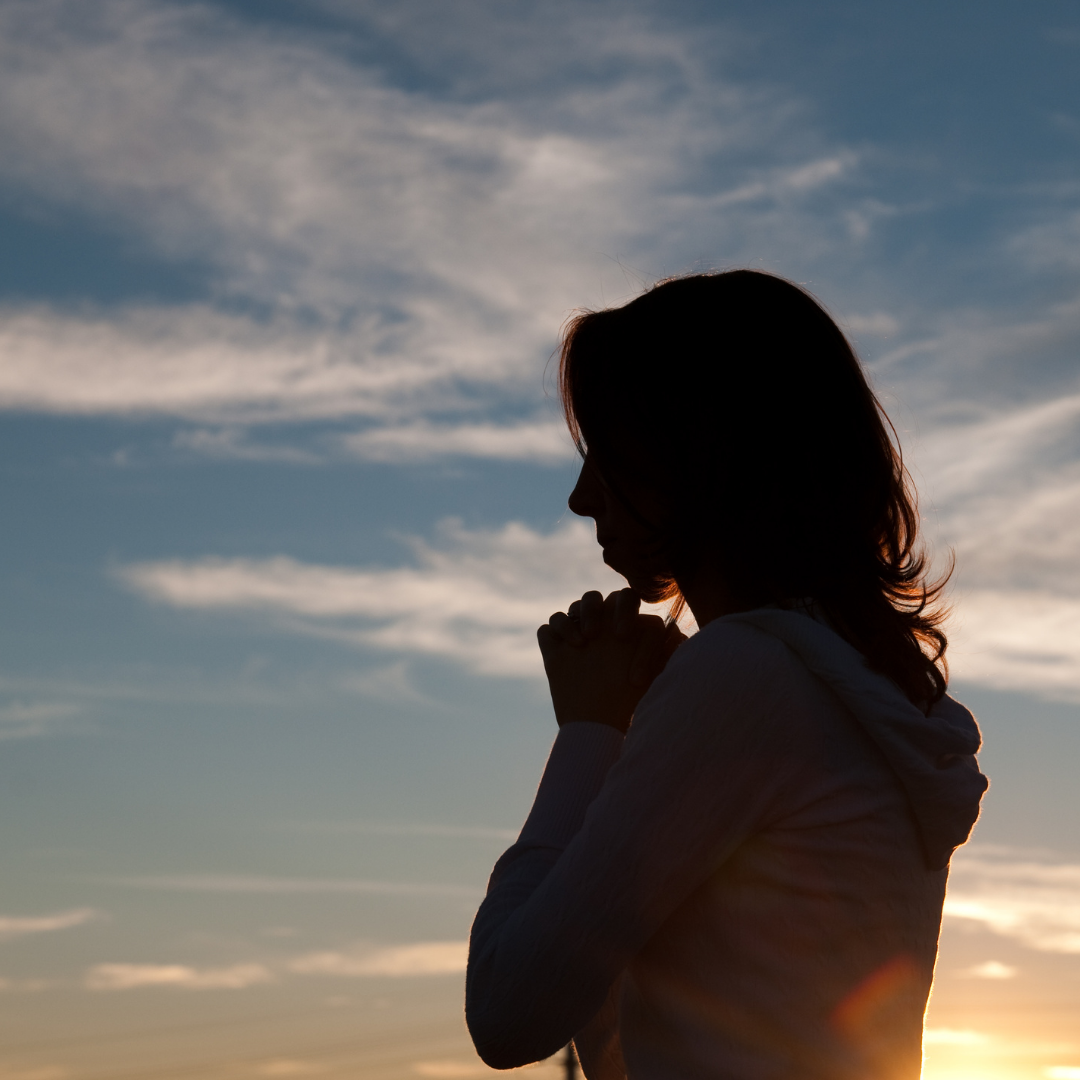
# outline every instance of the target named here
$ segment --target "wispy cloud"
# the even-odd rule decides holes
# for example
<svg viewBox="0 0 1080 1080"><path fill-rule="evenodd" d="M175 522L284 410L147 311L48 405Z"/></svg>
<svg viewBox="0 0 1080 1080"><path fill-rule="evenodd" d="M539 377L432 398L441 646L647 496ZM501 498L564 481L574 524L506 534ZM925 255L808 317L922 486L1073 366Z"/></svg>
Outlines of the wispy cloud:
<svg viewBox="0 0 1080 1080"><path fill-rule="evenodd" d="M1011 239L1010 248L1030 265L1039 269L1074 271L1080 270L1080 212L1075 211L1063 217L1055 215L1053 219L1025 229ZM1072 125L1075 130L1077 121L1073 120Z"/></svg>
<svg viewBox="0 0 1080 1080"><path fill-rule="evenodd" d="M400 978L460 974L465 970L468 948L467 940L421 942L391 946L358 945L343 951L327 950L303 954L285 962L271 965L249 962L217 967L200 967L179 963L99 963L88 969L83 978L83 987L93 991L115 991L154 988L173 988L185 990L239 990L276 981L290 975L359 978Z"/></svg>
<svg viewBox="0 0 1080 1080"><path fill-rule="evenodd" d="M900 332L900 324L896 317L884 311L877 311L872 313L862 314L849 313L843 316L842 321L846 329L856 336L881 337L892 337Z"/></svg>
<svg viewBox="0 0 1080 1080"><path fill-rule="evenodd" d="M13 701L0 707L0 740L31 738L49 735L63 729L66 721L81 711L80 707L72 702L39 701L33 702Z"/></svg>
<svg viewBox="0 0 1080 1080"><path fill-rule="evenodd" d="M117 571L122 581L148 599L187 609L267 611L290 617L288 628L381 648L453 658L484 674L540 676L541 670L534 631L552 613L589 588L619 588L625 583L603 564L590 527L574 520L546 536L516 522L492 531L469 531L453 520L442 524L436 546L417 540L410 541L419 566L384 570L310 565L284 557L261 560L212 558L192 562L176 560L129 565Z"/></svg>
<svg viewBox="0 0 1080 1080"><path fill-rule="evenodd" d="M476 887L450 884L415 882L391 882L362 879L304 878L245 875L190 874L186 875L157 875L112 879L114 883L135 888L171 892L288 895L322 895L345 894L409 897L476 897Z"/></svg>
<svg viewBox="0 0 1080 1080"><path fill-rule="evenodd" d="M989 960L972 966L960 972L963 977L993 980L1004 980L1014 978L1018 973L1018 969L1014 966L993 960Z"/></svg>
<svg viewBox="0 0 1080 1080"><path fill-rule="evenodd" d="M715 208L755 202L764 199L774 200L781 199L790 194L810 191L837 180L853 169L857 162L857 157L850 153L830 156L797 165L769 170L764 176L742 184L735 188L712 196L711 203Z"/></svg>
<svg viewBox="0 0 1080 1080"><path fill-rule="evenodd" d="M98 991L115 991L148 988L176 988L186 990L236 990L273 981L273 974L262 964L240 964L219 968L196 968L178 964L104 963L93 966L85 975L84 984L88 989Z"/></svg>
<svg viewBox="0 0 1080 1080"><path fill-rule="evenodd" d="M954 860L945 905L945 917L977 924L990 931L1038 950L1071 954L1080 953L1080 866L1027 856L1021 852L976 848L961 850Z"/></svg>
<svg viewBox="0 0 1080 1080"><path fill-rule="evenodd" d="M297 958L288 965L291 971L300 974L354 977L392 977L423 976L464 973L466 967L468 948L468 941L433 941L371 950L362 948L349 952L327 951L308 954Z"/></svg>
<svg viewBox="0 0 1080 1080"><path fill-rule="evenodd" d="M417 461L446 456L474 457L556 464L572 461L576 453L564 423L560 420L528 422L503 425L488 423L437 425L422 422L399 427L380 427L344 436L340 442L348 453L369 460L393 462Z"/></svg>
<svg viewBox="0 0 1080 1080"><path fill-rule="evenodd" d="M449 1059L414 1062L412 1069L419 1076L431 1078L435 1080L471 1080L475 1078L488 1076L492 1073L480 1060L468 1061Z"/></svg>
<svg viewBox="0 0 1080 1080"><path fill-rule="evenodd" d="M405 356L386 355L388 344L372 324L345 335L340 332L303 330L285 315L267 325L205 307L129 309L107 315L68 314L44 310L0 312L0 408L76 414L166 414L210 419L221 418L248 421L324 419L360 415L383 416L393 395L407 395L434 376L429 367ZM195 437L196 448L208 449L206 435ZM443 375L454 369L444 364Z"/></svg>
<svg viewBox="0 0 1080 1080"><path fill-rule="evenodd" d="M1044 697L1080 702L1080 597L1062 596L1045 590L975 590L962 592L957 599L957 611L950 636L950 672L956 677L997 689L1025 691Z"/></svg>
<svg viewBox="0 0 1080 1080"><path fill-rule="evenodd" d="M197 455L217 459L259 462L275 462L304 465L319 464L323 459L320 455L304 448L279 443L255 442L250 439L245 428L210 428L183 429L175 433L172 442L174 448L189 451Z"/></svg>
<svg viewBox="0 0 1080 1080"><path fill-rule="evenodd" d="M955 615L950 628L950 667L956 677L1003 689L1021 690L1047 697L1080 700L1080 580L1077 538L1080 532L1080 394L1070 393L1015 405L977 408L973 416L940 424L912 440L911 454L939 551L949 545L956 551Z"/></svg>
<svg viewBox="0 0 1080 1080"><path fill-rule="evenodd" d="M519 65L574 70L575 58L606 56L603 78L547 78L534 95L507 92L520 76L459 96L394 86L387 72L347 58L320 36L252 26L212 8L147 0L103 0L89 16L77 0L13 0L0 14L0 134L9 150L0 166L7 183L132 231L163 258L195 258L205 267L212 306L75 315L47 309L8 312L0 325L0 347L13 358L0 385L0 402L11 408L83 413L135 412L242 419L360 415L417 416L437 402L442 413L493 388L532 397L559 324L573 306L612 299L628 290L610 257L663 270L705 254L731 261L760 259L763 247L801 251L853 247L840 201L823 213L821 194L850 182L859 166L856 156L816 134L791 93L725 80L701 55L697 36L614 6L597 13L566 5L575 33L525 35L516 42ZM424 440L450 439L458 452L555 453L543 431L500 436L481 427L467 436L423 432ZM421 435L409 431L357 441L362 453L416 453ZM239 298L273 317L226 316L214 306ZM484 41L522 19L486 12ZM408 49L422 31L389 30ZM453 29L461 35L471 13L458 11ZM480 67L500 66L489 47Z"/></svg>
<svg viewBox="0 0 1080 1080"><path fill-rule="evenodd" d="M516 839L519 830L481 826L467 826L433 823L393 823L354 821L336 822L313 822L293 823L291 828L303 831L349 834L353 833L376 835L428 837L439 839L494 840L503 841Z"/></svg>
<svg viewBox="0 0 1080 1080"><path fill-rule="evenodd" d="M81 908L44 916L0 916L0 941L13 938L68 929L83 925L98 917L98 913L88 908Z"/></svg>
<svg viewBox="0 0 1080 1080"><path fill-rule="evenodd" d="M254 1067L253 1071L257 1076L274 1077L293 1077L316 1076L327 1072L333 1067L321 1062L282 1058L268 1061Z"/></svg>
<svg viewBox="0 0 1080 1080"><path fill-rule="evenodd" d="M622 580L602 564L590 527L572 520L546 536L515 522L496 530L469 531L453 521L443 523L434 543L409 540L418 566L378 569L306 564L289 558L173 560L128 565L116 571L123 582L141 596L182 609L272 613L281 629L392 651L448 657L484 675L541 675L534 629L587 588L620 588ZM1075 576L1070 538L1055 539L1048 529L1027 541L1031 515L988 536L965 523L964 516L982 496L982 488L969 477L983 466L957 464L953 488L947 534L957 542L960 569L955 618L951 625L950 664L955 677L985 685L1080 700L1080 577ZM1013 587L976 587L974 583L1006 580L1021 578ZM984 444L975 438L971 451L978 457ZM1075 495L1080 526L1080 481Z"/></svg>

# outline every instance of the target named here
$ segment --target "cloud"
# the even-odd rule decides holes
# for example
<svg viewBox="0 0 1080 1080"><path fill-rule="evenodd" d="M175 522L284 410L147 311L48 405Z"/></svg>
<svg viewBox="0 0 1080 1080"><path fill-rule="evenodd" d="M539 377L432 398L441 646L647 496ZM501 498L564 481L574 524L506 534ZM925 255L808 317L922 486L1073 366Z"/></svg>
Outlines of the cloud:
<svg viewBox="0 0 1080 1080"><path fill-rule="evenodd" d="M254 1071L256 1075L270 1077L285 1077L321 1075L329 1070L330 1066L316 1062L312 1062L293 1059L276 1059L262 1064L255 1067Z"/></svg>
<svg viewBox="0 0 1080 1080"><path fill-rule="evenodd" d="M344 952L329 951L313 953L300 957L290 963L289 969L295 973L352 977L397 977L459 974L465 971L468 952L468 941L436 941L364 951Z"/></svg>
<svg viewBox="0 0 1080 1080"><path fill-rule="evenodd" d="M938 552L951 545L956 553L955 614L950 624L950 667L955 677L996 688L1016 690L1071 701L1080 700L1080 487L1080 394L1070 393L1007 407L977 409L976 416L940 425L914 439L910 452L922 492L922 509L931 511L928 526Z"/></svg>
<svg viewBox="0 0 1080 1080"><path fill-rule="evenodd" d="M567 432L565 423L560 420L527 422L508 425L484 424L435 425L422 422L400 427L381 427L344 436L341 441L347 452L368 460L395 462L418 461L447 456L475 457L549 464L563 464L574 460L576 451Z"/></svg>
<svg viewBox="0 0 1080 1080"><path fill-rule="evenodd" d="M1012 306L998 309L971 305L935 310L922 305L905 320L906 338L872 359L868 366L877 383L895 392L928 430L963 430L964 421L994 421L1077 393L1075 358L1080 342L1080 291L1073 287L1063 298L1047 302L1045 288L1028 297L1017 297Z"/></svg>
<svg viewBox="0 0 1080 1080"><path fill-rule="evenodd" d="M95 965L85 974L84 985L89 989L99 991L111 991L153 987L170 987L188 990L243 989L251 986L272 981L273 977L270 971L261 964L240 964L229 967L200 969L178 964L152 964L107 963Z"/></svg>
<svg viewBox="0 0 1080 1080"><path fill-rule="evenodd" d="M51 702L47 701L27 702L14 701L0 707L0 740L30 738L45 736L53 733L61 727L62 723L80 711L80 707L70 702Z"/></svg>
<svg viewBox="0 0 1080 1080"><path fill-rule="evenodd" d="M354 822L318 822L296 823L292 827L301 831L425 837L444 839L515 840L519 830L496 828L485 826L464 826L434 823L387 823L358 821Z"/></svg>
<svg viewBox="0 0 1080 1080"><path fill-rule="evenodd" d="M46 1065L25 1068L6 1066L0 1066L0 1080L64 1080L71 1075L70 1070L63 1066Z"/></svg>
<svg viewBox="0 0 1080 1080"><path fill-rule="evenodd" d="M1009 248L1033 268L1060 271L1080 271L1080 212L1075 211L1064 216L1056 215L1050 220L1023 230L1010 239ZM1071 129L1076 130L1076 120L1071 120Z"/></svg>
<svg viewBox="0 0 1080 1080"><path fill-rule="evenodd" d="M29 935L52 932L71 928L82 925L98 917L98 913L91 909L82 908L45 916L0 916L0 941Z"/></svg>
<svg viewBox="0 0 1080 1080"><path fill-rule="evenodd" d="M411 678L407 661L399 660L386 665L362 671L349 670L340 677L338 684L344 691L381 701L415 705L427 709L438 709L446 704L416 688Z"/></svg>
<svg viewBox="0 0 1080 1080"><path fill-rule="evenodd" d="M966 921L1037 950L1070 954L1080 953L1080 865L1050 862L1006 849L976 848L961 850L954 859L944 909L946 918Z"/></svg>
<svg viewBox="0 0 1080 1080"><path fill-rule="evenodd" d="M863 315L855 314L845 315L842 320L843 325L853 334L857 336L861 335L887 337L896 335L900 329L900 325L897 319L886 312L879 311Z"/></svg>
<svg viewBox="0 0 1080 1080"><path fill-rule="evenodd" d="M280 628L361 646L451 658L484 675L541 675L534 628L587 588L616 589L623 582L601 562L590 527L572 520L546 536L515 522L495 530L468 530L456 521L443 522L433 543L410 539L416 565L389 569L305 564L291 558L168 560L128 565L116 571L120 580L145 598L183 609L271 613ZM916 470L928 491L924 503L936 507L931 532L940 550L952 543L957 555L949 660L953 677L984 685L1080 701L1080 575L1075 536L1080 535L1080 465L1074 464L1072 444L1080 450L1080 395L1069 396L981 414L978 419L942 426L915 441ZM448 450L451 440L440 432L433 444Z"/></svg>
<svg viewBox="0 0 1080 1080"><path fill-rule="evenodd" d="M183 892L288 895L321 895L348 894L411 897L415 896L474 897L478 894L476 887L436 883L410 882L389 882L358 879L286 878L249 875L204 875L162 875L117 879L116 883L142 889Z"/></svg>
<svg viewBox="0 0 1080 1080"><path fill-rule="evenodd" d="M1014 978L1018 973L1018 968L993 960L989 960L963 970L960 974L965 977L993 980L1002 980Z"/></svg>
<svg viewBox="0 0 1080 1080"><path fill-rule="evenodd" d="M413 1072L420 1076L431 1078L435 1080L468 1080L491 1075L491 1071L480 1061L439 1060L415 1062L412 1067Z"/></svg>
<svg viewBox="0 0 1080 1080"><path fill-rule="evenodd" d="M245 430L238 428L225 428L217 429L197 428L181 430L175 433L172 442L173 448L190 451L197 455L216 459L258 462L275 462L304 465L318 464L323 458L309 450L284 444L257 443L250 441Z"/></svg>
<svg viewBox="0 0 1080 1080"><path fill-rule="evenodd" d="M481 674L541 676L542 670L535 640L535 628L590 587L608 591L625 583L603 564L590 527L574 520L546 535L514 522L496 530L468 530L454 520L441 524L437 547L415 539L409 541L419 566L394 569L363 569L305 564L289 558L175 560L133 564L116 571L121 581L147 599L192 610L270 612L282 617L287 628L378 648L453 658Z"/></svg>
<svg viewBox="0 0 1080 1080"><path fill-rule="evenodd" d="M247 421L307 420L385 414L390 398L408 396L434 377L430 366L396 354L379 358L388 345L374 325L349 333L304 331L286 317L266 325L204 307L130 309L105 315L63 314L42 309L0 312L0 404L1 408L75 414L165 414L214 420L220 418ZM448 363L440 373L447 376L457 368Z"/></svg>
<svg viewBox="0 0 1080 1080"><path fill-rule="evenodd" d="M160 413L234 420L369 415L409 418L498 395L534 396L558 327L573 307L618 299L630 290L620 265L646 265L645 280L698 258L759 263L765 251L788 252L793 271L823 252L857 248L843 221L850 202L839 195L858 173L858 158L816 134L798 100L774 88L719 77L698 34L613 6L590 12L569 4L537 34L518 35L514 76L460 93L422 91L411 76L395 86L391 63L367 64L325 36L253 24L210 7L145 0L102 0L89 15L77 0L11 0L0 12L0 179L39 202L77 208L165 259L193 260L205 268L208 305L77 314L45 308L7 311L0 326L0 348L12 357L0 394L4 407L82 413ZM554 454L543 431L495 436L481 425L467 437L424 432L470 446ZM490 8L483 14L456 10L452 28L461 42L469 19L483 22L484 40L521 27L523 15ZM438 5L421 18L389 24L372 8L358 41L381 19L397 53L411 49ZM415 450L418 433L405 431L358 442L367 453ZM488 47L470 65L479 78L502 63ZM520 72L530 64L544 77L523 97Z"/></svg>
<svg viewBox="0 0 1080 1080"><path fill-rule="evenodd" d="M644 282L695 261L778 266L830 289L824 266L859 267L873 222L900 211L877 197L862 199L873 148L855 152L820 133L805 102L783 88L716 74L735 31L718 21L687 27L619 5L557 5L561 19L479 5L444 14L437 5L409 4L410 17L369 4L344 5L341 41L231 16L217 8L146 0L102 0L89 16L76 0L12 0L0 9L0 179L43 205L72 207L164 259L193 260L206 270L204 303L71 310L41 305L0 311L0 407L80 415L181 416L201 425L176 434L175 450L220 458L305 463L344 455L393 463L460 456L555 464L573 457L561 426L536 414L540 377L560 324L576 305L621 302ZM957 545L961 593L1028 620L1046 595L1080 596L1073 537L1080 522L1076 392L1064 393L1080 338L1080 300L1032 303L1019 314L974 308L899 317L882 310L875 290L849 289L854 334L905 335L873 367L931 425L913 448L945 538ZM407 594L426 569L374 572L254 560L207 562L142 567L139 587L176 604L213 578L224 608L271 610L303 632L396 650L452 657L481 672L538 673L531 626L568 599L560 588L527 616L502 594L495 618L474 617L440 594L435 618L425 622ZM1042 694L1080 696L1072 639L1053 651L964 638L975 619L960 627L953 656L956 675ZM318 575L347 586L388 587L402 612L303 613ZM348 419L371 426L323 439L321 451L249 438L242 424ZM1059 265L1064 255L1040 252L1076 225L1061 213L1056 226L1017 234L1010 243L1036 266ZM393 62L367 63L345 42L392 41L386 55L409 56L410 76L396 80ZM1065 624L1049 613L1035 637L1046 639ZM987 399L999 403L960 423L956 415ZM439 76L437 92L413 76L414 66ZM497 423L493 408L529 418Z"/></svg>
<svg viewBox="0 0 1080 1080"><path fill-rule="evenodd" d="M1023 691L1061 700L1080 701L1080 597L1065 597L1048 592L1028 590L972 590L958 596L954 630L950 634L949 662L952 676L997 689Z"/></svg>
<svg viewBox="0 0 1080 1080"><path fill-rule="evenodd" d="M410 539L417 566L381 569L306 564L290 558L169 560L128 565L116 571L121 581L143 597L181 609L272 613L281 629L384 650L451 658L481 674L541 676L541 668L534 629L588 588L617 589L624 582L601 563L591 528L573 520L546 536L515 522L495 530L467 530L456 521L443 522L433 543ZM967 445L974 462L957 461L940 475L951 505L939 529L957 540L959 570L954 615L950 623L950 668L955 678L1002 689L1017 690L1080 701L1080 585L1063 519L1056 536L1033 511L1011 525L999 523L997 531L973 528L968 519L985 513L977 507L985 484L981 472L994 438L978 437ZM1050 438L1046 416L987 422L979 432L1004 426ZM1021 587L978 587L977 582L1008 580L1010 570L1021 579ZM1036 487L1025 494L1031 503L1054 500ZM1006 449L1006 457L1023 473L1024 454ZM1076 514L1080 527L1080 485L1078 481ZM1073 415L1072 401L1059 412Z"/></svg>
<svg viewBox="0 0 1080 1080"><path fill-rule="evenodd" d="M783 167L771 170L762 177L740 185L732 190L721 192L712 197L711 204L715 207L724 207L766 199L777 200L791 193L801 193L813 190L838 179L850 172L858 160L851 152L800 164L794 167Z"/></svg>

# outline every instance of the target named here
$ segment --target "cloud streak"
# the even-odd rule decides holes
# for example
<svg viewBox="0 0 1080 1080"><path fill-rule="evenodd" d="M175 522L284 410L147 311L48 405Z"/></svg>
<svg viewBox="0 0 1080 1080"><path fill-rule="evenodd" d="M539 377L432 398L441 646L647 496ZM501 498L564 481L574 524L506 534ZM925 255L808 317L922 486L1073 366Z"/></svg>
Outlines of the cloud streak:
<svg viewBox="0 0 1080 1080"><path fill-rule="evenodd" d="M46 701L13 701L0 707L0 740L35 738L51 735L62 727L66 721L80 712L80 706L70 702Z"/></svg>
<svg viewBox="0 0 1080 1080"><path fill-rule="evenodd" d="M507 461L526 461L544 464L564 464L574 460L576 453L563 420L551 421L520 422L515 424L468 423L436 425L424 422L397 427L381 427L344 436L340 441L346 452L366 460L393 462L421 461L453 456L497 459Z"/></svg>
<svg viewBox="0 0 1080 1080"><path fill-rule="evenodd" d="M290 971L300 974L346 977L406 977L457 974L465 972L468 952L468 941L435 941L371 950L360 949L350 952L327 951L308 954L297 958L289 964Z"/></svg>
<svg viewBox="0 0 1080 1080"><path fill-rule="evenodd" d="M83 925L98 917L98 913L88 908L81 908L44 916L0 916L0 941L31 935L53 932L72 928Z"/></svg>
<svg viewBox="0 0 1080 1080"><path fill-rule="evenodd" d="M515 522L496 530L468 531L456 521L443 522L436 546L415 539L410 542L419 566L385 570L311 565L284 557L261 560L211 558L192 562L177 560L135 564L117 570L120 581L143 597L185 610L268 612L281 616L285 628L382 649L456 659L480 674L540 677L542 670L534 636L537 626L589 588L620 588L625 582L602 564L591 528L575 520L546 535Z"/></svg>
<svg viewBox="0 0 1080 1080"><path fill-rule="evenodd" d="M535 643L535 628L587 588L616 589L624 582L601 562L591 528L573 520L546 536L515 522L496 530L467 530L455 521L444 522L432 544L415 538L408 541L418 565L388 569L306 564L290 558L169 560L127 565L115 571L122 584L148 600L191 611L271 614L282 631L313 635L360 647L450 658L481 674L540 676L542 672ZM1041 587L1023 523L989 537L964 525L965 507L985 497L959 464L949 528L957 541L961 583L950 629L950 666L955 678L1003 689L1019 690L1080 701L1080 580L1070 565L1071 545L1044 532L1039 536L1045 565L1042 580L1055 582L1054 589ZM1014 563L1027 569L1027 587L981 587L969 583L1002 581ZM1076 593L1068 595L1070 575L1077 582ZM975 453L982 453L982 441L974 440ZM1080 487L1076 510L1080 525Z"/></svg>
<svg viewBox="0 0 1080 1080"><path fill-rule="evenodd" d="M955 615L950 624L950 667L956 677L1000 689L1020 690L1058 699L1080 701L1080 579L1077 539L1080 529L1080 395L1071 393L1006 407L980 408L974 417L943 424L912 440L909 456L914 459L926 509L932 512L928 523L938 551L950 545L956 554Z"/></svg>
<svg viewBox="0 0 1080 1080"><path fill-rule="evenodd" d="M475 887L450 884L415 882L390 882L364 879L304 878L245 875L193 874L189 875L160 875L115 879L115 883L141 889L172 892L271 895L364 895L410 897L474 897L479 894Z"/></svg>
<svg viewBox="0 0 1080 1080"><path fill-rule="evenodd" d="M697 55L695 37L630 12L565 10L579 31L593 20L604 34L565 33L559 49L541 36L517 47L544 71L601 49L610 62L603 79L549 79L533 99L507 92L514 79L459 98L394 86L386 70L348 60L316 36L259 29L211 8L143 0L103 0L90 16L73 0L13 0L0 11L0 134L6 147L0 178L40 200L76 208L130 232L164 259L194 259L207 268L208 305L78 314L44 308L8 311L0 320L0 349L10 357L0 388L3 407L79 414L165 414L224 420L303 419L356 415L398 418L475 406L490 394L533 397L558 327L573 306L613 299L629 290L608 259L659 267L684 265L686 245L736 261L756 259L780 239L797 250L852 245L839 204L822 214L820 197L853 181L859 159L812 132L790 94L727 82ZM400 455L442 438L467 453L556 453L544 430L492 433L482 423L459 434L402 427L355 442L356 453ZM228 316L238 300L263 314ZM505 22L490 12L488 36Z"/></svg>
<svg viewBox="0 0 1080 1080"><path fill-rule="evenodd" d="M84 981L85 988L96 991L118 991L151 988L173 988L185 990L238 990L273 981L273 974L261 964L241 964L220 968L198 968L176 964L104 963L93 966L86 974Z"/></svg>
<svg viewBox="0 0 1080 1080"><path fill-rule="evenodd" d="M298 831L348 834L352 833L376 835L425 837L440 839L492 840L506 841L515 839L519 830L481 826L463 826L448 824L424 823L388 823L357 821L346 822L316 822L296 823L291 827Z"/></svg>
<svg viewBox="0 0 1080 1080"><path fill-rule="evenodd" d="M0 408L85 415L130 414L258 421L302 420L384 415L389 397L405 397L432 378L432 372L420 362L395 354L379 360L387 345L374 325L351 333L303 331L286 317L266 325L205 307L130 309L106 316L58 313L44 309L0 312Z"/></svg>
<svg viewBox="0 0 1080 1080"><path fill-rule="evenodd" d="M1069 954L1080 954L1080 866L1029 857L1023 853L974 847L960 851L954 860L944 909L946 918L972 923L1036 950Z"/></svg>
<svg viewBox="0 0 1080 1080"><path fill-rule="evenodd" d="M341 978L411 978L462 974L466 967L468 948L467 940L417 942L404 945L375 947L361 944L344 951L326 950L304 954L278 965L250 962L217 967L201 967L178 963L98 963L84 973L82 984L86 990L108 992L153 989L176 989L188 991L241 990L278 981L283 976L325 976Z"/></svg>

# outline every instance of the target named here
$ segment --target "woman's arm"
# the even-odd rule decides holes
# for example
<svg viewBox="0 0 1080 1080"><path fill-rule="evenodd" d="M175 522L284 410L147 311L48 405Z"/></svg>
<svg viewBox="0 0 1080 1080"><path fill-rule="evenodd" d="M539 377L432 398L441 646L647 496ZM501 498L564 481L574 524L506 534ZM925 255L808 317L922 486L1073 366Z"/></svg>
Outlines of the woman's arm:
<svg viewBox="0 0 1080 1080"><path fill-rule="evenodd" d="M567 722L560 731L533 810L518 842L497 863L473 928L466 988L466 1016L480 1057L498 1069L522 1065L554 1054L599 1011L611 984L673 911L775 810L777 790L790 778L779 674L794 658L772 638L749 627L717 625L697 636L676 654L640 704L620 755L618 730L589 723Z"/></svg>

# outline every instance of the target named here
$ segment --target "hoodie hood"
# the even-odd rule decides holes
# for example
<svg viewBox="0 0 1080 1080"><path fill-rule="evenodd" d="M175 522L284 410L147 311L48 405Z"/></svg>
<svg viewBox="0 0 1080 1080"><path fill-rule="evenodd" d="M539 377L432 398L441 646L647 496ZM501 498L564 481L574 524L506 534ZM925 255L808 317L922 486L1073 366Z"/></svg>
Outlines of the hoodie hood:
<svg viewBox="0 0 1080 1080"><path fill-rule="evenodd" d="M905 791L918 824L928 868L936 870L946 867L954 850L967 840L979 813L981 797L990 783L979 770L975 755L982 742L973 714L947 694L925 716L887 676L871 670L862 654L822 622L800 611L767 608L725 616L722 621L747 623L783 641L813 673L831 687L886 758Z"/></svg>

